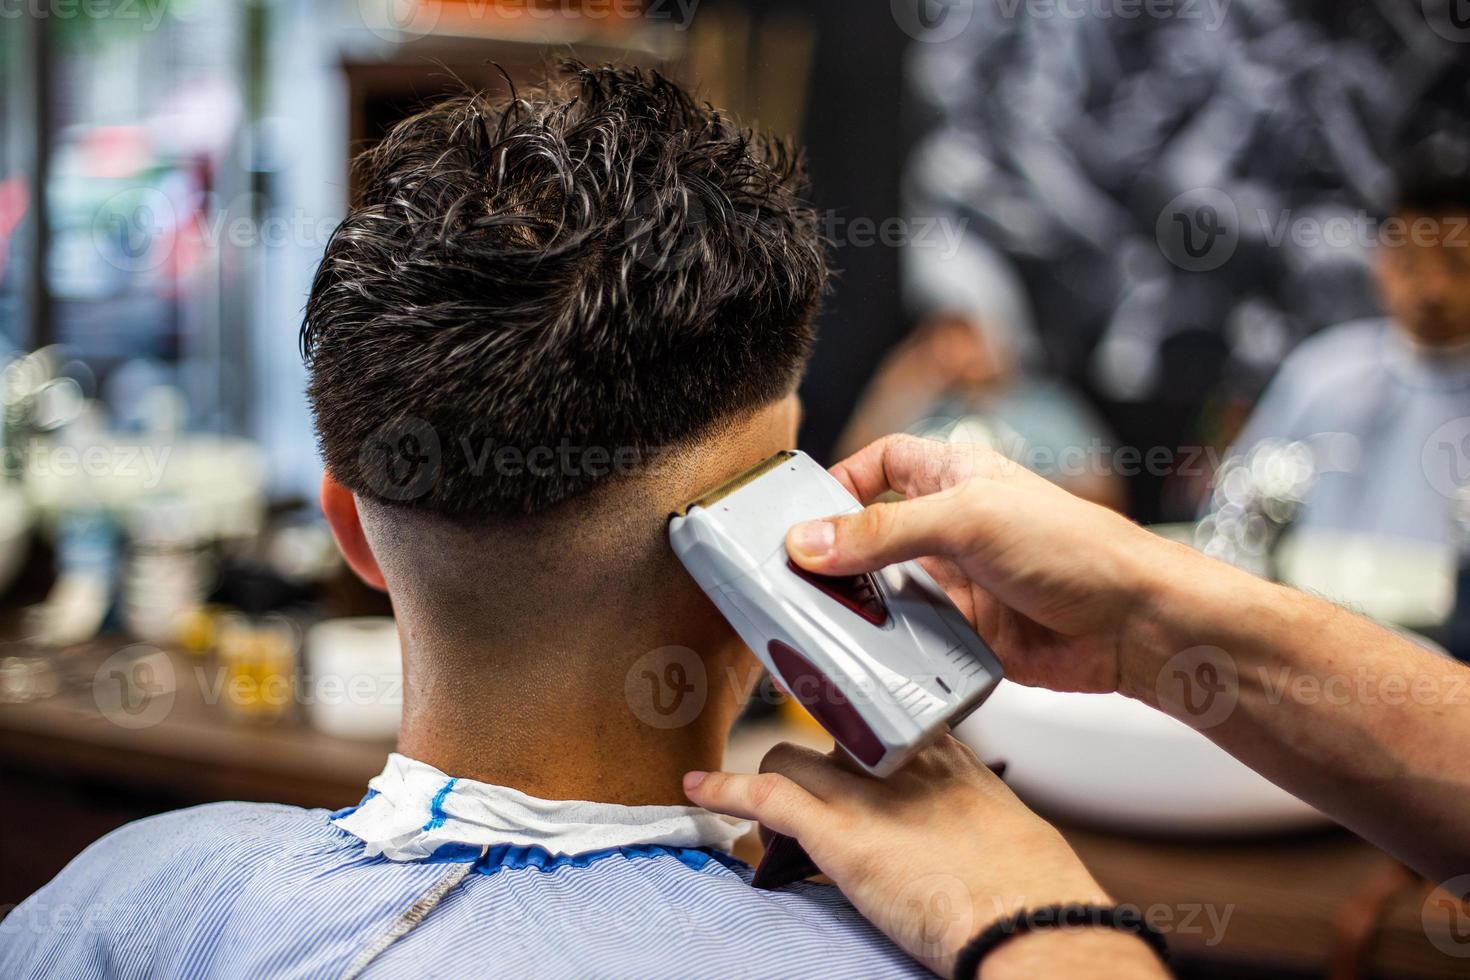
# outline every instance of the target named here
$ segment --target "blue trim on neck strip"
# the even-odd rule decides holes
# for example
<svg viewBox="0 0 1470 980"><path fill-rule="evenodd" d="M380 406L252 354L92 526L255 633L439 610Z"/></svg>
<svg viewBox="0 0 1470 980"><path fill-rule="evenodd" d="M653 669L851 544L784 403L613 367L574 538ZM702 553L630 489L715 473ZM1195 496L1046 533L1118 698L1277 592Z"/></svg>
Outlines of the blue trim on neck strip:
<svg viewBox="0 0 1470 980"><path fill-rule="evenodd" d="M521 870L529 868L545 873L568 867L583 869L598 861L614 857L632 860L670 856L693 870L701 870L712 860L730 869L746 867L743 862L713 848L689 848L652 844L625 845L571 855L560 854L554 855L545 848L535 845L500 844L491 846L481 858L481 847L460 843L441 844L424 863L456 863L473 860L475 873L488 876L504 870Z"/></svg>
<svg viewBox="0 0 1470 980"><path fill-rule="evenodd" d="M458 781L458 776L449 779L436 793L431 802L429 819L420 830L428 831L440 828L446 823L448 815L442 807Z"/></svg>

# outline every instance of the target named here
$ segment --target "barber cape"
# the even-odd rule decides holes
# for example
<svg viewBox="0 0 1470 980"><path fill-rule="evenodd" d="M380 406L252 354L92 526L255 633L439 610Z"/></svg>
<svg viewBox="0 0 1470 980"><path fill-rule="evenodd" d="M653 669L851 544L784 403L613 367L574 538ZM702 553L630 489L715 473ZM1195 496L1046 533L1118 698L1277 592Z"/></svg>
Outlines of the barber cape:
<svg viewBox="0 0 1470 980"><path fill-rule="evenodd" d="M181 810L129 824L96 842L0 923L0 977L420 978L425 977L680 977L929 976L857 914L834 887L804 881L773 892L751 888L752 869L728 853L747 825L693 807L621 805L540 800L514 790L450 776L426 764L394 754L358 805L334 813L269 804L221 803Z"/></svg>

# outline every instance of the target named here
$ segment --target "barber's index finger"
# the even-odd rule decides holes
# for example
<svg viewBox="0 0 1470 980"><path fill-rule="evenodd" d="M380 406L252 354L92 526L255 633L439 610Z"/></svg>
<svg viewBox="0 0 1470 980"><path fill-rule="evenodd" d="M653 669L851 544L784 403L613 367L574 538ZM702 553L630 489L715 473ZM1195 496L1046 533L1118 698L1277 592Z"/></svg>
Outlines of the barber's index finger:
<svg viewBox="0 0 1470 980"><path fill-rule="evenodd" d="M871 503L890 491L909 497L933 493L959 482L974 471L976 462L975 447L953 445L936 440L908 435L896 435L883 438L865 447L831 468L832 474L863 504Z"/></svg>

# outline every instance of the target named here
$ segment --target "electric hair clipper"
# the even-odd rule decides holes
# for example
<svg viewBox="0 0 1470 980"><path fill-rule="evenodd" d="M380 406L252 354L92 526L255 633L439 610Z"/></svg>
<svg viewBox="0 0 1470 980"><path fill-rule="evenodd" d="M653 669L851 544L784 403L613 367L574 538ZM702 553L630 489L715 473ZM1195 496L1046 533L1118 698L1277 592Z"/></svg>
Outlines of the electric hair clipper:
<svg viewBox="0 0 1470 980"><path fill-rule="evenodd" d="M669 535L675 554L745 642L786 689L859 764L878 777L888 775L980 705L1000 681L1003 671L995 656L928 573L915 562L900 563L869 574L847 577L819 576L798 567L788 557L784 543L787 530L798 522L861 510L861 504L834 478L803 452L781 452L698 499L670 518Z"/></svg>

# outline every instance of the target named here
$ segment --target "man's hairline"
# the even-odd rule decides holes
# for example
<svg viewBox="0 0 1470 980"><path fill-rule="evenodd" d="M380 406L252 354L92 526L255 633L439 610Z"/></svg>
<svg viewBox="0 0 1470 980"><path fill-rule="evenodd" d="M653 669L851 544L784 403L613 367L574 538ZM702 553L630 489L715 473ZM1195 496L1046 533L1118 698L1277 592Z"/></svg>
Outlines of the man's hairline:
<svg viewBox="0 0 1470 980"><path fill-rule="evenodd" d="M717 417L702 427L666 445L639 450L640 460L652 453L656 457L651 467L629 474L610 472L584 489L536 512L515 514L477 514L457 515L386 498L348 487L365 525L368 520L421 522L454 532L481 533L492 530L533 532L558 515L567 516L567 508L581 505L596 510L598 496L612 492L612 488L637 480L654 481L671 466L695 453L701 444L713 442L741 428L756 416L796 394L801 375L799 370L794 380L776 397Z"/></svg>

